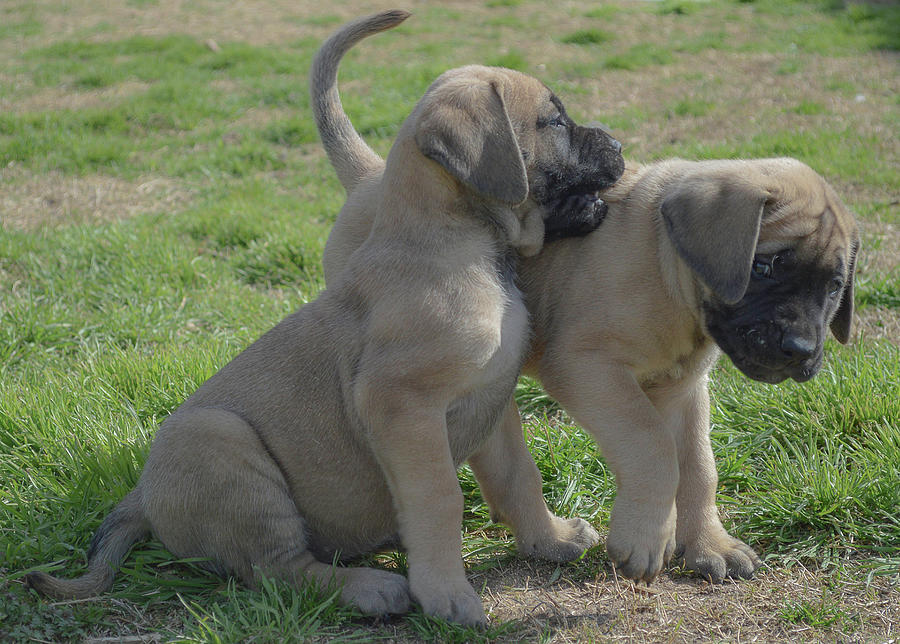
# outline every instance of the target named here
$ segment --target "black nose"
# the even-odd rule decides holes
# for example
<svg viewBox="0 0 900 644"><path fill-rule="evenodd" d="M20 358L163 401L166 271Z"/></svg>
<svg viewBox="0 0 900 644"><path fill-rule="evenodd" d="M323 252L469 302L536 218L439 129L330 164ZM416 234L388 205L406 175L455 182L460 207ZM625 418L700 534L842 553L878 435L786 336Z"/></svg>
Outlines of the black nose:
<svg viewBox="0 0 900 644"><path fill-rule="evenodd" d="M611 142L613 147L617 153L620 153L622 149L622 145L619 141L615 139L611 139Z"/></svg>
<svg viewBox="0 0 900 644"><path fill-rule="evenodd" d="M816 348L816 344L815 340L798 333L786 333L782 339L781 344L781 349L784 354L789 357L800 360L807 359L814 355Z"/></svg>

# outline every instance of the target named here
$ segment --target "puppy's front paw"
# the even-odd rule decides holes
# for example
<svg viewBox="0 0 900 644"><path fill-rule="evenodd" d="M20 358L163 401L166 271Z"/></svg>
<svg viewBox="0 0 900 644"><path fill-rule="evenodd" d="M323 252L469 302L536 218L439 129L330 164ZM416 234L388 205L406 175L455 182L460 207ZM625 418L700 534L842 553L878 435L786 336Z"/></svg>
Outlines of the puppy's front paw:
<svg viewBox="0 0 900 644"><path fill-rule="evenodd" d="M545 240L551 240L573 236L583 236L593 231L601 224L607 213L608 209L607 205L593 194L583 194L566 197L552 207L552 212L545 220Z"/></svg>
<svg viewBox="0 0 900 644"><path fill-rule="evenodd" d="M468 582L464 578L460 581L455 582L443 579L434 579L427 581L421 581L411 580L411 593L414 599L419 603L426 614L467 626L485 626L487 622L481 599Z"/></svg>
<svg viewBox="0 0 900 644"><path fill-rule="evenodd" d="M606 546L607 552L618 573L628 578L649 583L653 581L671 557L675 549L675 539L676 515L674 502L667 508L662 508L656 511L633 504L620 504L621 499L617 499L613 511Z"/></svg>
<svg viewBox="0 0 900 644"><path fill-rule="evenodd" d="M687 568L692 570L701 576L715 583L721 583L726 577L737 578L749 578L763 563L755 551L743 542L729 535L723 528L704 534L692 543L678 545L675 556L682 558Z"/></svg>
<svg viewBox="0 0 900 644"><path fill-rule="evenodd" d="M548 534L529 540L523 540L518 544L520 553L530 556L535 556L552 561L563 562L575 560L585 551L599 542L599 534L589 523L579 518L566 519L551 514L551 529Z"/></svg>
<svg viewBox="0 0 900 644"><path fill-rule="evenodd" d="M364 613L372 615L397 614L407 613L410 605L409 585L405 577L398 574L371 568L356 568L346 576L341 591L341 599L343 603L354 606Z"/></svg>

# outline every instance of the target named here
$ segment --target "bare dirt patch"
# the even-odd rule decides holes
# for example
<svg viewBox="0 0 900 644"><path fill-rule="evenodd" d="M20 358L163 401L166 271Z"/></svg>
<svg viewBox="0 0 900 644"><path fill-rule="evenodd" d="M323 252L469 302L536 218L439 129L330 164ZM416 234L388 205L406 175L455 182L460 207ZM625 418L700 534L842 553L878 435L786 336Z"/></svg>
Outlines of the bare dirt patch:
<svg viewBox="0 0 900 644"><path fill-rule="evenodd" d="M855 338L864 338L868 340L886 340L900 347L900 314L897 310L883 307L870 307L859 312L856 317L855 328Z"/></svg>
<svg viewBox="0 0 900 644"><path fill-rule="evenodd" d="M762 568L751 580L730 580L716 585L674 569L664 573L649 587L618 577L608 565L601 566L594 578L574 578L571 569L555 564L514 557L483 572L467 575L481 596L492 626L509 623L510 630L489 641L565 644L602 641L655 642L837 642L848 643L891 642L900 635L900 578L877 576L867 581L864 568L829 574L797 566L773 570ZM181 603L162 603L149 610L130 601L99 598L88 600L106 604L110 612L107 625L93 634L93 641L165 642L159 631L178 632L184 628ZM403 617L384 618L361 618L345 625L343 633L352 637L405 644L424 641Z"/></svg>
<svg viewBox="0 0 900 644"><path fill-rule="evenodd" d="M860 221L862 243L858 259L858 275L863 276L868 274L900 277L900 226L891 223ZM873 340L886 340L900 347L900 309L881 306L869 306L858 311L856 316L855 337Z"/></svg>
<svg viewBox="0 0 900 644"><path fill-rule="evenodd" d="M649 587L617 577L612 569L604 566L592 580L573 580L555 565L516 558L486 572L469 576L474 586L479 589L491 623L514 622L515 628L509 635L498 638L503 642L538 641L560 644L602 641L659 642L727 641L732 642L888 642L898 635L900 604L895 580L879 576L866 583L861 573L852 580L826 575L798 566L788 569L759 571L753 579L713 584L675 570L665 573ZM400 619L387 623L374 623L371 636L405 643L419 641Z"/></svg>
<svg viewBox="0 0 900 644"><path fill-rule="evenodd" d="M881 273L890 273L900 268L900 228L897 224L877 222L859 221L861 231L862 243L859 260L860 264L860 270L869 270Z"/></svg>
<svg viewBox="0 0 900 644"><path fill-rule="evenodd" d="M168 211L180 209L192 199L192 191L174 180L162 177L145 177L132 181L100 175L70 176L55 172L40 175L14 166L0 169L0 225L9 229L32 230L43 227L55 227L77 223L102 223L128 218L140 213Z"/></svg>
<svg viewBox="0 0 900 644"><path fill-rule="evenodd" d="M564 577L550 584L554 567L517 561L488 584L484 592L486 608L495 619L516 619L532 626L536 635L549 631L552 642L579 642L603 639L658 642L663 641L757 641L772 642L795 641L801 637L814 640L870 641L889 637L900 616L895 589L885 580L875 581L870 585L854 582L835 582L800 567L791 570L765 571L748 581L731 581L718 585L676 573L665 574L649 587L619 578L609 569L602 570L594 580L578 583L566 581ZM809 635L810 626L801 615L803 607L821 607L821 622L832 620L833 626Z"/></svg>

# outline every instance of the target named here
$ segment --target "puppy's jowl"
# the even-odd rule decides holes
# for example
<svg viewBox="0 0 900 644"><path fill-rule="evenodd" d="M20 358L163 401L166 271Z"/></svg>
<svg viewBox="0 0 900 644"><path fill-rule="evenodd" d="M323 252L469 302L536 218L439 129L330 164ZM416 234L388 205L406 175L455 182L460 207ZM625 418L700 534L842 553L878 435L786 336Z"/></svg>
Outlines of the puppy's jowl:
<svg viewBox="0 0 900 644"><path fill-rule="evenodd" d="M593 196L619 178L624 167L617 143L600 130L577 127L566 115L561 103L540 81L510 70L474 66L448 71L435 81L404 123L385 164L359 138L340 109L335 80L339 57L360 39L399 24L408 14L393 10L348 24L327 41L315 60L311 83L322 139L349 196L341 216L371 221L365 237L320 297L277 325L209 379L159 427L137 487L104 520L92 541L87 575L69 581L34 572L27 579L39 591L58 597L85 597L110 587L116 567L133 542L152 533L177 556L207 558L215 571L235 575L252 586L262 573L297 584L338 582L342 600L372 614L406 612L412 597L428 613L471 625L486 620L479 598L466 579L460 554L463 501L456 466L495 440L495 427L506 412L527 345L527 313L514 281L517 254L534 254L542 245L545 215L558 206L569 212L574 234L599 221L604 207ZM535 554L570 559L597 541L597 534L581 520L565 521L550 514L537 493L523 523L512 508L499 505ZM408 552L409 577L371 568L331 566L336 552L347 558L398 543ZM515 486L517 474L501 462L479 468L489 498Z"/></svg>
<svg viewBox="0 0 900 644"><path fill-rule="evenodd" d="M585 237L565 239L546 245L540 254L522 261L519 276L533 328L532 346L524 370L539 377L546 389L598 443L616 477L618 487L606 547L619 572L634 579L652 580L675 552L688 567L711 580L750 576L761 563L756 553L722 527L715 503L717 475L709 437L708 373L722 350L748 377L767 382L810 379L821 367L824 341L829 329L840 342L848 342L852 320L854 264L859 241L855 220L824 179L793 158L747 161L667 161L645 166L630 162L620 182L600 194L609 207L602 229ZM518 413L511 401L501 427L469 461L494 512L514 526L543 522L540 476L524 445ZM337 221L324 260L333 276L348 259L346 241L363 239L370 222L359 218ZM502 468L509 488L483 484Z"/></svg>

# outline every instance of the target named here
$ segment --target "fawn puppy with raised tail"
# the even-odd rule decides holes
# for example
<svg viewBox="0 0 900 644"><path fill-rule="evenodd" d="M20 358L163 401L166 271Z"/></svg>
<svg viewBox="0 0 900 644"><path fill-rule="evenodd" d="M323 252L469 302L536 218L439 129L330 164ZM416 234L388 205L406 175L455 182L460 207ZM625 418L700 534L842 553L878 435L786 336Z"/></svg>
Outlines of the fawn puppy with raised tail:
<svg viewBox="0 0 900 644"><path fill-rule="evenodd" d="M540 81L512 70L473 66L447 71L433 83L405 121L385 162L357 136L340 108L335 74L342 55L359 40L399 24L409 14L390 10L346 24L322 45L311 70L313 104L323 143L348 194L342 217L367 217L372 225L342 269L318 298L283 320L210 378L160 425L138 484L101 524L91 545L87 575L69 581L34 571L26 579L37 590L55 597L84 597L106 590L132 543L152 533L176 556L206 558L214 571L235 576L252 587L262 574L293 583L339 584L342 601L370 614L403 613L414 599L429 614L470 625L487 621L480 599L466 578L460 550L463 499L455 469L490 441L507 409L528 345L528 316L515 280L518 258L541 250L547 217L555 228L581 235L599 223L606 209L596 193L616 181L625 169L619 144L603 131L574 125L557 97ZM537 524L521 526L535 554L569 559L597 541L597 535L583 520L560 521L544 509ZM332 561L401 545L408 554L408 576L367 567L335 567Z"/></svg>

